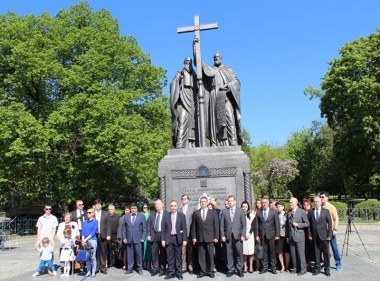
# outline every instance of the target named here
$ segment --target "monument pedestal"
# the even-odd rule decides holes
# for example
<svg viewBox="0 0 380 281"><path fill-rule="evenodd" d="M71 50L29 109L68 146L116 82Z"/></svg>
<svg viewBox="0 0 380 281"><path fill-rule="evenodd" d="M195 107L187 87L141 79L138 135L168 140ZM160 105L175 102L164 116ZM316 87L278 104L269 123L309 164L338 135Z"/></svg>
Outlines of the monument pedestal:
<svg viewBox="0 0 380 281"><path fill-rule="evenodd" d="M168 154L160 161L158 169L158 175L160 179L160 198L163 200L167 210L170 210L170 200L176 200L180 206L181 196L186 193L190 198L190 205L197 205L201 195L205 193L217 200L221 209L223 209L225 199L230 195L235 195L239 207L242 201L246 200L253 206L253 197L251 183L250 164L248 156L242 151L240 146L232 146L220 147L206 147L183 149L174 149L168 150Z"/></svg>

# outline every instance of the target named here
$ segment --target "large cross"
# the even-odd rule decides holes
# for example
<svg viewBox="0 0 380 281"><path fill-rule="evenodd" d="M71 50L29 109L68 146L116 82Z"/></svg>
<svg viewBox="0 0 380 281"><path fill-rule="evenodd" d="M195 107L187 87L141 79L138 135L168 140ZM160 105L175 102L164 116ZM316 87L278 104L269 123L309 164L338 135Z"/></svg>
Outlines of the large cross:
<svg viewBox="0 0 380 281"><path fill-rule="evenodd" d="M194 48L195 56L195 64L197 67L198 93L199 103L199 128L200 147L206 147L205 119L204 114L204 97L202 83L202 62L201 58L200 37L200 31L213 29L217 29L218 27L217 23L212 23L200 25L199 15L195 15L194 20L194 26L184 27L177 27L177 33L195 32Z"/></svg>

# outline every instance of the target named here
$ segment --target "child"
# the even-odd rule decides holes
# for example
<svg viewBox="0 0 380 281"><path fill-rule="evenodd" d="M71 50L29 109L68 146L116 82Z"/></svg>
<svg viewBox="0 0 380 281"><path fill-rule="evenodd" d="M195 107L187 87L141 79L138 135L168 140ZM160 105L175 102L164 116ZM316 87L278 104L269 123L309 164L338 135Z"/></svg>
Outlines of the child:
<svg viewBox="0 0 380 281"><path fill-rule="evenodd" d="M71 229L66 229L63 231L64 237L62 242L61 240L61 244L60 247L62 248L60 257L60 261L64 263L64 267L62 276L60 277L69 277L70 273L71 261L73 261L74 253L72 248L74 244L72 239L71 238Z"/></svg>
<svg viewBox="0 0 380 281"><path fill-rule="evenodd" d="M53 273L53 275L57 275L57 273L52 261L52 254L54 250L54 247L48 243L50 242L48 237L44 237L42 240L42 244L39 249L37 249L40 253L40 263L37 270L33 275L33 277L39 276L41 272L44 268L46 264Z"/></svg>

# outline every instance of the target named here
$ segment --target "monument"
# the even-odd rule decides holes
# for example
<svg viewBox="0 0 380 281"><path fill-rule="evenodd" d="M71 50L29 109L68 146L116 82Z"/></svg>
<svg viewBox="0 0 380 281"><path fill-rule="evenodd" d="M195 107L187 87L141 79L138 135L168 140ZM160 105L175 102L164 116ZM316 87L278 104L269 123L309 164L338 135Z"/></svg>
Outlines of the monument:
<svg viewBox="0 0 380 281"><path fill-rule="evenodd" d="M170 85L170 104L172 116L172 137L174 149L169 150L167 155L160 161L158 174L160 179L160 197L165 203L167 210L172 199L179 201L182 194L188 194L190 198L190 204L196 205L200 196L206 194L220 201L224 200L230 195L234 195L238 202L249 201L252 207L253 200L249 158L241 149L242 140L241 135L240 81L232 70L222 63L222 54L216 53L213 58L214 64L210 67L201 60L200 31L218 28L216 23L200 25L199 16L195 16L195 26L178 28L177 33L195 32L193 43L194 64L197 68L194 72L191 58L187 57L184 60L184 67L177 72Z"/></svg>

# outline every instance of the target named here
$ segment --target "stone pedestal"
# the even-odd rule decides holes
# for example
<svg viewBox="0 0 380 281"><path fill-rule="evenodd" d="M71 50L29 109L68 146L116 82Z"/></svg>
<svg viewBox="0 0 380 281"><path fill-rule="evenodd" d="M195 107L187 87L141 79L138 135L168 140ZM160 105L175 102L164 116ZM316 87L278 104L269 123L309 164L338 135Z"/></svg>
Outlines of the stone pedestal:
<svg viewBox="0 0 380 281"><path fill-rule="evenodd" d="M242 151L240 146L230 146L228 147L211 147L184 149L176 149L168 150L168 154L160 161L158 169L158 175L160 179L160 197L164 202L167 210L170 210L170 201L174 199L181 205L181 195L188 194L190 198L190 204L194 206L198 204L199 197L204 193L217 199L218 203L220 209L224 209L224 200L230 195L236 196L238 207L244 199L249 202L251 207L254 200L252 191L251 182L250 165L248 156Z"/></svg>

